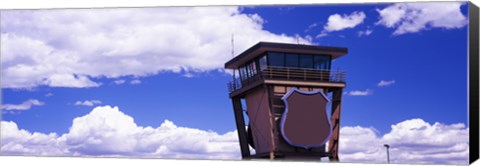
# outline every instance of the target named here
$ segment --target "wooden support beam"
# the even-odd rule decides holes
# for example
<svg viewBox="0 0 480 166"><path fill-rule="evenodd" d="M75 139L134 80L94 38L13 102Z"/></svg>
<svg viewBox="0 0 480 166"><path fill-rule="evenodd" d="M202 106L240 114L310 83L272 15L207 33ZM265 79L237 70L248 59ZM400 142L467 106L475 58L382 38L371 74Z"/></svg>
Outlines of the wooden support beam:
<svg viewBox="0 0 480 166"><path fill-rule="evenodd" d="M239 97L235 97L231 99L233 100L232 101L234 109L234 114L236 123L237 131L239 139L240 147L242 159L248 159L250 156L250 151L248 143L247 136L246 127L244 118L243 113L241 102L241 98Z"/></svg>
<svg viewBox="0 0 480 166"><path fill-rule="evenodd" d="M339 147L339 142L340 124L341 106L342 94L343 88L336 88L333 90L331 117L331 126L333 127L332 132L333 132L329 141L328 152L332 155L329 157L330 161L339 161L338 151Z"/></svg>
<svg viewBox="0 0 480 166"><path fill-rule="evenodd" d="M277 127L274 114L273 115L272 101L274 97L273 96L273 87L271 86L267 86L265 83L263 88L267 90L268 98L268 105L269 111L268 110L269 119L269 123L271 127L270 134L271 141L270 154L270 160L274 160L275 159L276 145L278 145L278 141L275 139L275 135L277 135Z"/></svg>

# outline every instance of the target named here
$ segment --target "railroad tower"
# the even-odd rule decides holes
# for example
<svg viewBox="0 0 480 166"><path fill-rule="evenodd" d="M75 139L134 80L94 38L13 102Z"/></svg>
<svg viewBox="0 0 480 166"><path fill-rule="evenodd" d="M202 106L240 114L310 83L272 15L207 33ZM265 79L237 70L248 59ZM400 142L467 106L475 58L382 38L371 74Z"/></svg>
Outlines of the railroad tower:
<svg viewBox="0 0 480 166"><path fill-rule="evenodd" d="M327 157L332 161L338 161L339 134L342 92L346 85L344 71L331 71L331 61L348 53L348 48L264 42L260 42L243 52L226 63L225 68L238 72L237 76L228 84L229 92L233 105L241 152L243 159L260 158L302 160L318 160L322 157ZM251 154L249 145L255 150L255 154Z"/></svg>

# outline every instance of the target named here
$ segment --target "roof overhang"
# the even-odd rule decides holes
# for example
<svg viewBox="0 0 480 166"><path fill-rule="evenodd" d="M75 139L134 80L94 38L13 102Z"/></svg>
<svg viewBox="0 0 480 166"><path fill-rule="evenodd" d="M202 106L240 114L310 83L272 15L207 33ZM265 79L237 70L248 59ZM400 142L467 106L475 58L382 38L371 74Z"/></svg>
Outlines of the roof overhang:
<svg viewBox="0 0 480 166"><path fill-rule="evenodd" d="M238 67L268 51L277 52L293 53L310 54L327 54L332 56L332 60L344 55L348 53L348 49L343 47L318 46L314 45L293 44L281 43L260 42L256 44L232 59L225 64L225 68L230 69L237 69Z"/></svg>

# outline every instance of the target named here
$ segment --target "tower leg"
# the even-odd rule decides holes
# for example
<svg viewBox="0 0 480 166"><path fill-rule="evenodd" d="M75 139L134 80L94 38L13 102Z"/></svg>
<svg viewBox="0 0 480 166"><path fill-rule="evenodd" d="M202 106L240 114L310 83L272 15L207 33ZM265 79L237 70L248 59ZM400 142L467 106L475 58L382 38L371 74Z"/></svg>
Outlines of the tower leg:
<svg viewBox="0 0 480 166"><path fill-rule="evenodd" d="M250 151L248 145L247 136L246 127L244 119L242 107L241 103L241 99L238 97L234 98L232 98L233 108L234 106L234 112L237 130L238 136L239 137L240 147L242 159L248 159L250 156Z"/></svg>
<svg viewBox="0 0 480 166"><path fill-rule="evenodd" d="M340 124L341 104L343 89L341 88L337 88L333 90L331 117L332 134L329 141L328 150L330 154L329 158L331 162L332 161L339 161L338 151L339 147L339 140Z"/></svg>

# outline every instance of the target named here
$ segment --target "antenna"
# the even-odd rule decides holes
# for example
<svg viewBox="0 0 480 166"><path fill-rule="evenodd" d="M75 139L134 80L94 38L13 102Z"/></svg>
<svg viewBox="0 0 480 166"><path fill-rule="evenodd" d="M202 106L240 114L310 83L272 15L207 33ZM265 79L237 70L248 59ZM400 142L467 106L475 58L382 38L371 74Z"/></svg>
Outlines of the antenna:
<svg viewBox="0 0 480 166"><path fill-rule="evenodd" d="M232 32L231 37L231 56L234 57L234 35ZM233 86L235 90L237 87L237 83L235 73L235 69L233 69Z"/></svg>
<svg viewBox="0 0 480 166"><path fill-rule="evenodd" d="M232 32L231 39L231 56L234 57L234 35Z"/></svg>
<svg viewBox="0 0 480 166"><path fill-rule="evenodd" d="M297 45L301 44L299 42L299 35L297 33L296 37Z"/></svg>

